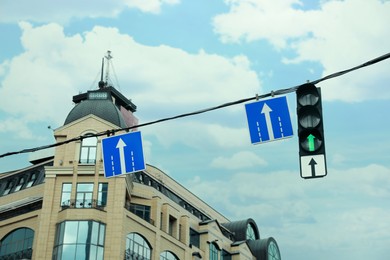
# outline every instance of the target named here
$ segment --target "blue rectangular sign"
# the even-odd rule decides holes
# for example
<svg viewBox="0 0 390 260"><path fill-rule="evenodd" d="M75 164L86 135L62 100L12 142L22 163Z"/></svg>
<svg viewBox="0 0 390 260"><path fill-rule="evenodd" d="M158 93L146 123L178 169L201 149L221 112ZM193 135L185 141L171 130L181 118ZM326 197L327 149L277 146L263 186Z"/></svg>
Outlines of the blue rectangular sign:
<svg viewBox="0 0 390 260"><path fill-rule="evenodd" d="M287 100L286 96L279 97L250 103L245 105L247 118L251 141L252 144L254 144L281 139L293 136L292 124L288 107Z"/></svg>
<svg viewBox="0 0 390 260"><path fill-rule="evenodd" d="M124 174L143 170L146 168L144 159L142 143L141 132L130 132L130 133L109 137L102 139L102 144L103 162L105 177L107 178Z"/></svg>

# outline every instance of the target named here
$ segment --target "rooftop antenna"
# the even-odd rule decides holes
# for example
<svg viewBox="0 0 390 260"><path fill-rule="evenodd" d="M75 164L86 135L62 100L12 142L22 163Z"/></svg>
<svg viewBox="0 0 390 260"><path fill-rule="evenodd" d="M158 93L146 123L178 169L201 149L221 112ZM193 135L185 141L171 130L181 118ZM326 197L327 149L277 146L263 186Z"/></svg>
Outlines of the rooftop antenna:
<svg viewBox="0 0 390 260"><path fill-rule="evenodd" d="M107 53L107 55L102 58L101 78L98 84L100 90L104 88L108 85L109 75L109 63L112 58L111 53L112 52L108 50ZM103 80L104 68L104 59L108 60L107 61L106 68L105 81Z"/></svg>
<svg viewBox="0 0 390 260"><path fill-rule="evenodd" d="M105 86L106 85L104 81L103 80L104 64L104 58L102 58L102 62L101 75L101 79L98 84L99 88L99 89L103 89Z"/></svg>
<svg viewBox="0 0 390 260"><path fill-rule="evenodd" d="M106 79L106 84L108 84L109 74L109 70L110 60L112 59L111 52L109 49L107 52L107 56L105 56L105 57L107 61L106 72L105 81Z"/></svg>

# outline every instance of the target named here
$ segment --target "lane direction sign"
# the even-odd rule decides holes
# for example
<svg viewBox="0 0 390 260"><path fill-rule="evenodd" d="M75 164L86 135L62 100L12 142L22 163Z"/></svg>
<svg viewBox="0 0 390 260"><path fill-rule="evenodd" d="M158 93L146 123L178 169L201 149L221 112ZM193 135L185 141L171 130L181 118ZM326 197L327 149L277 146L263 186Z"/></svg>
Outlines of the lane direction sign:
<svg viewBox="0 0 390 260"><path fill-rule="evenodd" d="M106 178L108 178L124 174L129 173L140 171L146 169L143 152L141 132L132 132L120 135L114 136L109 137L102 139L102 147L103 159L104 173Z"/></svg>
<svg viewBox="0 0 390 260"><path fill-rule="evenodd" d="M277 140L287 138L293 136L292 124L287 102L286 96L283 96L251 103L245 105L247 118L251 141L252 144L256 144L264 142Z"/></svg>
<svg viewBox="0 0 390 260"><path fill-rule="evenodd" d="M322 155L302 156L300 158L300 163L301 177L306 179L310 178L314 178L323 177L327 175L326 166L325 155L321 154Z"/></svg>

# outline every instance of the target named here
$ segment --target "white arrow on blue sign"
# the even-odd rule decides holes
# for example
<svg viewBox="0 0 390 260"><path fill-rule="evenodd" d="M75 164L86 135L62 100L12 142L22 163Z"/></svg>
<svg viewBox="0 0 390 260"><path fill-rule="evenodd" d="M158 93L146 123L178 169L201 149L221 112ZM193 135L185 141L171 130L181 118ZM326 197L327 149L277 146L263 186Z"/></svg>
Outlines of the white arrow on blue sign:
<svg viewBox="0 0 390 260"><path fill-rule="evenodd" d="M102 139L102 147L103 159L104 173L106 178L134 172L143 170L146 168L144 159L142 143L141 132L130 132L130 133L109 137Z"/></svg>
<svg viewBox="0 0 390 260"><path fill-rule="evenodd" d="M252 144L254 144L281 139L293 136L292 124L288 107L287 100L286 96L283 96L275 98L250 103L245 105L247 118L251 141Z"/></svg>

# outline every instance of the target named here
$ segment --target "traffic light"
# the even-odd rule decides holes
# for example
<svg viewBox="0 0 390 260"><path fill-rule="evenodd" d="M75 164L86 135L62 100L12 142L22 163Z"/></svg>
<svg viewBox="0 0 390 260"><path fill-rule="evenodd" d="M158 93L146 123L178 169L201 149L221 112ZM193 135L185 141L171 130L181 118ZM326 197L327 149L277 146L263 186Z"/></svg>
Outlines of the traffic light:
<svg viewBox="0 0 390 260"><path fill-rule="evenodd" d="M296 91L297 103L298 132L299 144L300 168L302 178L314 178L326 176L327 172L326 168L325 149L322 109L321 90L311 83L307 83L300 86Z"/></svg>

